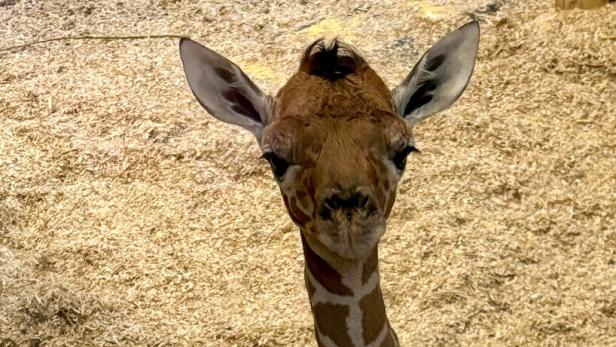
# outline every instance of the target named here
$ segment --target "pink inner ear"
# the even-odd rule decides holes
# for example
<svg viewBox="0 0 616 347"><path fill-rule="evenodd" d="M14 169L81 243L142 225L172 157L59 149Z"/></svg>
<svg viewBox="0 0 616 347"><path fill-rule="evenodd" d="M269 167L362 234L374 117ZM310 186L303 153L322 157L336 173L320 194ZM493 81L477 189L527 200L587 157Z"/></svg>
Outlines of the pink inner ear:
<svg viewBox="0 0 616 347"><path fill-rule="evenodd" d="M225 82L230 83L234 83L236 80L235 75L231 71L217 67L215 67L214 70L220 78L221 77Z"/></svg>
<svg viewBox="0 0 616 347"><path fill-rule="evenodd" d="M405 108L404 113L406 115L411 113L415 110L430 102L433 98L432 92L435 90L438 84L438 81L430 79L432 80L427 80L420 85L420 86L410 98Z"/></svg>
<svg viewBox="0 0 616 347"><path fill-rule="evenodd" d="M218 53L189 39L182 39L180 43L180 53L189 86L200 104L214 117L224 122L240 126L254 134L260 140L262 128L267 119L270 108L270 99L243 73L239 67Z"/></svg>
<svg viewBox="0 0 616 347"><path fill-rule="evenodd" d="M223 98L231 103L231 109L236 112L245 116L252 119L257 122L261 122L261 116L252 103L248 99L237 87L232 87L223 92Z"/></svg>

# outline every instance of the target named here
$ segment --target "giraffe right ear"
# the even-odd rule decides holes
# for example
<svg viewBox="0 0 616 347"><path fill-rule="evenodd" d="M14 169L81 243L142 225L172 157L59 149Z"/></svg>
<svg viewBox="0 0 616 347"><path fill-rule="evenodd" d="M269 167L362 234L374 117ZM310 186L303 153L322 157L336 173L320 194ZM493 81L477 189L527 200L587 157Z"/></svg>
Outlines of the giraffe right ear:
<svg viewBox="0 0 616 347"><path fill-rule="evenodd" d="M260 90L239 67L221 55L206 47L188 38L181 38L179 45L180 55L189 86L200 104L214 117L224 122L241 126L254 134L259 142L262 130L267 123L271 107L271 98Z"/></svg>
<svg viewBox="0 0 616 347"><path fill-rule="evenodd" d="M400 115L413 125L436 113L448 108L459 98L466 87L473 72L479 41L479 25L476 21L472 21L445 36L426 52L412 71L400 85L393 90L393 102Z"/></svg>

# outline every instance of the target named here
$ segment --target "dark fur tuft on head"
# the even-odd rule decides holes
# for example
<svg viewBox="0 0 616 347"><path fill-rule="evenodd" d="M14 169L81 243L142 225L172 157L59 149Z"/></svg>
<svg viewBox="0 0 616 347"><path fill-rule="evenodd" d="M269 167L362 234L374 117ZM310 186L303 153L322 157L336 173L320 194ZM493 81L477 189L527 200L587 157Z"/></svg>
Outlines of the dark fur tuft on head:
<svg viewBox="0 0 616 347"><path fill-rule="evenodd" d="M341 79L357 71L361 66L365 64L365 60L350 46L335 39L330 43L326 43L324 39L321 38L312 43L305 51L301 63L300 70L312 75L318 76L331 81Z"/></svg>

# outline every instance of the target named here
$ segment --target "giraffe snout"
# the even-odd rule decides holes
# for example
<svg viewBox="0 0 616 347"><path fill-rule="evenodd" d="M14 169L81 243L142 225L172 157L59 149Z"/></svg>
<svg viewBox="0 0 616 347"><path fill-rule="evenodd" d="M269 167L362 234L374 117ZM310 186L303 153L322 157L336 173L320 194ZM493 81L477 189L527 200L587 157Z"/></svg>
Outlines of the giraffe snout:
<svg viewBox="0 0 616 347"><path fill-rule="evenodd" d="M309 236L315 238L330 251L345 259L354 259L365 256L375 247L385 230L385 219L377 204L377 200L373 190L368 187L361 187L356 189L340 190L333 189L321 191L322 197L318 200L318 217L315 222L315 231Z"/></svg>
<svg viewBox="0 0 616 347"><path fill-rule="evenodd" d="M320 206L319 213L320 217L324 220L329 221L333 220L336 216L345 218L349 221L351 221L354 215L358 214L362 217L366 217L376 212L376 203L375 198L368 187L360 187L356 189L344 191L338 190L330 190L323 198Z"/></svg>

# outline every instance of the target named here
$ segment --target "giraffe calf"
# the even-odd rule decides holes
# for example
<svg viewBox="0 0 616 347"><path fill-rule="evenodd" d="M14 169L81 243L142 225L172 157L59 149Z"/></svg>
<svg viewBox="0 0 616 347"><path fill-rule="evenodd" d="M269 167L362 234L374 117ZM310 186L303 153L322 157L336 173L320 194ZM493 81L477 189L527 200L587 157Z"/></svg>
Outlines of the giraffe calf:
<svg viewBox="0 0 616 347"><path fill-rule="evenodd" d="M339 41L327 42L321 39L309 45L303 54L299 68L274 97L264 94L237 65L215 52L189 39L180 40L180 53L189 86L199 103L213 116L221 121L240 126L254 134L278 184L290 217L299 228L305 257L305 280L314 319L315 336L318 346L398 346L399 342L388 320L381 291L378 261L378 243L386 229L386 222L394 204L398 183L405 169L407 157L415 150L412 128L420 121L451 106L465 90L473 71L479 40L479 24L471 22L448 34L427 51L404 80L391 91L366 61L351 47Z"/></svg>

